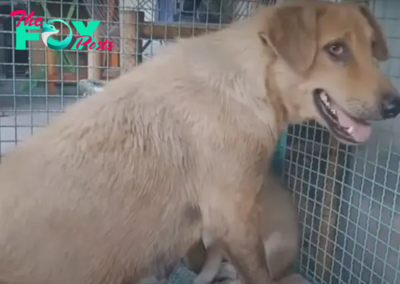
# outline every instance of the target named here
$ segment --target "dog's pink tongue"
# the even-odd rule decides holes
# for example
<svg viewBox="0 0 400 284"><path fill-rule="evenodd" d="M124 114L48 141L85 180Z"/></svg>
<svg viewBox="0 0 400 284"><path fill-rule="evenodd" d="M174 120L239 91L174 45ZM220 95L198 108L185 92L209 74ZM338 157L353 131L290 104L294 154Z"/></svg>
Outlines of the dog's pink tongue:
<svg viewBox="0 0 400 284"><path fill-rule="evenodd" d="M340 124L342 126L346 128L352 127L353 131L351 135L356 142L362 143L366 141L370 137L371 133L371 126L369 125L358 123L339 108L335 108L337 112L337 117Z"/></svg>

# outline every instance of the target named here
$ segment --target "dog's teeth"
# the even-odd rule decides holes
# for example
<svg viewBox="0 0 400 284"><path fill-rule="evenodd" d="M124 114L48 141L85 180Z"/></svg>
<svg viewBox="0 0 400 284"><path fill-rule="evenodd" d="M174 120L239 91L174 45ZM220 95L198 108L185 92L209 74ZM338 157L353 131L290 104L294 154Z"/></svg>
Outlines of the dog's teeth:
<svg viewBox="0 0 400 284"><path fill-rule="evenodd" d="M337 116L337 111L333 109L331 109L333 115Z"/></svg>
<svg viewBox="0 0 400 284"><path fill-rule="evenodd" d="M320 96L321 100L326 104L329 105L329 102L328 97L326 93L322 93Z"/></svg>
<svg viewBox="0 0 400 284"><path fill-rule="evenodd" d="M349 134L353 134L354 130L354 128L353 127L348 127L346 130Z"/></svg>

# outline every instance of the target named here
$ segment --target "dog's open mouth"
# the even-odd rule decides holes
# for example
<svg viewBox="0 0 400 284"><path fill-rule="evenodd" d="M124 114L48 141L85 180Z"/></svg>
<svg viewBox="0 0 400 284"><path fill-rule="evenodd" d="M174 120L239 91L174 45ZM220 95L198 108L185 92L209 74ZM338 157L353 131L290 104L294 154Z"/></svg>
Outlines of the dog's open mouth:
<svg viewBox="0 0 400 284"><path fill-rule="evenodd" d="M321 89L316 89L313 94L314 96L314 101L319 112L321 116L325 121L329 129L337 138L343 142L351 144L358 144L367 141L370 136L371 132L371 125L367 121L356 118L350 115L337 104L329 97L328 93Z"/></svg>

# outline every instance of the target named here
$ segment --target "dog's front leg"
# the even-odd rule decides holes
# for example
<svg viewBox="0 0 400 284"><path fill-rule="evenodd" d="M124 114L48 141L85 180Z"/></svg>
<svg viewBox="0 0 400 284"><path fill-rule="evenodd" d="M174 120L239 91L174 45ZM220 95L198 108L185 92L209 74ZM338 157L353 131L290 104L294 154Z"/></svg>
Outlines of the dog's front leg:
<svg viewBox="0 0 400 284"><path fill-rule="evenodd" d="M236 224L232 224L234 229L230 230L223 240L226 251L231 261L238 271L241 277L242 283L249 284L269 284L273 283L270 275L267 269L267 264L262 241L255 223L256 216L240 220L238 219Z"/></svg>
<svg viewBox="0 0 400 284"><path fill-rule="evenodd" d="M239 272L241 283L246 284L269 284L273 283L268 271L263 243L260 233L259 216L256 206L256 195L258 191L249 186L250 182L246 182L246 186L242 189L235 190L232 188L228 195L225 192L217 198L216 204L220 204L220 207L214 207L204 215L205 219L205 236L209 235L212 236L214 231L214 241L220 245L227 255L229 259ZM221 202L218 201L221 197ZM214 202L216 201L214 196Z"/></svg>
<svg viewBox="0 0 400 284"><path fill-rule="evenodd" d="M210 239L220 244L227 255L229 259L239 272L240 279L243 284L270 284L274 283L268 271L266 260L264 247L261 235L257 200L257 196L263 183L264 174L263 161L256 165L246 165L244 161L239 165L232 163L228 166L230 177L225 184L220 184L216 187L210 187L202 197L200 204L202 211L203 224L205 232L203 236L211 236Z"/></svg>

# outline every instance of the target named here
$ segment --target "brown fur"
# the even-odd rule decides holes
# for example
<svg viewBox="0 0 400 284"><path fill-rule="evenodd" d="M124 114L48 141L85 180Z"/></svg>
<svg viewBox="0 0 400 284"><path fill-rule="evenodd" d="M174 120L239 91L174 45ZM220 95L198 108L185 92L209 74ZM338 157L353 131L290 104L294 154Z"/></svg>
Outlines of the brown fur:
<svg viewBox="0 0 400 284"><path fill-rule="evenodd" d="M265 178L265 182L257 197L257 207L260 223L260 230L264 245L268 269L272 279L278 280L281 279L293 264L298 254L299 244L299 225L296 207L293 202L293 198L288 190L284 188L280 179L272 174L268 174ZM196 284L207 284L212 282L217 275L223 258L223 251L217 246L212 245L208 250L208 256L203 269L194 282Z"/></svg>
<svg viewBox="0 0 400 284"><path fill-rule="evenodd" d="M360 117L380 119L378 110L384 92L394 88L379 70L370 47L375 31L358 7L341 4L309 2L300 7L261 7L258 13L223 30L200 37L183 40L165 47L157 56L107 85L103 93L86 99L71 107L55 121L7 153L0 168L0 283L15 284L103 284L135 282L152 272L159 261L168 258L178 260L206 232L221 243L244 279L248 284L271 283L266 266L255 207L257 193L260 189L266 160L270 157L279 134L288 124L313 119L321 120L312 100L313 88L325 88L343 108ZM354 57L346 66L340 66L329 60L321 48L326 42L345 35ZM314 38L315 48L311 50L301 48ZM294 18L297 25L293 27L282 20ZM187 216L187 210L201 214Z"/></svg>

